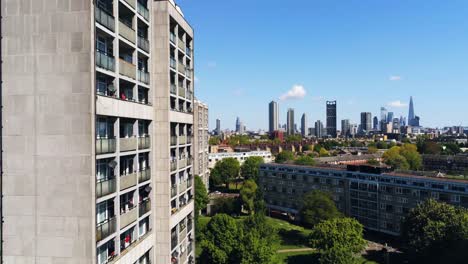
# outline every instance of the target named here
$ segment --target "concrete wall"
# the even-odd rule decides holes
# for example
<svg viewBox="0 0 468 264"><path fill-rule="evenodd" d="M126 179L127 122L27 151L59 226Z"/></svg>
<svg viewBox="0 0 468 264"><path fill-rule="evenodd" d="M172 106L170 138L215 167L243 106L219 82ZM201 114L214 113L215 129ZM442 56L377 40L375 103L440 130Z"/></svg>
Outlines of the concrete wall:
<svg viewBox="0 0 468 264"><path fill-rule="evenodd" d="M4 76L3 93L4 186L4 263L94 263L94 233L94 159L93 138L94 132L93 57L91 0L1 0L3 34L2 45L4 54L2 68Z"/></svg>

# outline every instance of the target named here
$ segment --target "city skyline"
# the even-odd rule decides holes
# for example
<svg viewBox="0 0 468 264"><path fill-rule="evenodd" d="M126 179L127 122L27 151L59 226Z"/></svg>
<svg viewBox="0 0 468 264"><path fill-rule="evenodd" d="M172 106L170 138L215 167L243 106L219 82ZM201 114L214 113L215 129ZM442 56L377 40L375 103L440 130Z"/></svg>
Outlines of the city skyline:
<svg viewBox="0 0 468 264"><path fill-rule="evenodd" d="M197 46L196 75L197 97L210 104L210 129L214 128L216 118L225 120L226 128L232 129L234 118L239 115L250 130L268 129L268 109L264 106L273 99L281 105L280 123L285 124L285 109L292 108L299 113L308 113L310 122L317 119L326 120L322 105L328 100L340 101L337 120L348 119L358 124L360 112L365 111L371 112L373 116L380 116L380 107L384 106L396 116L407 116L408 99L413 94L417 108L417 115L424 117L421 125L433 127L457 125L468 125L468 117L463 114L463 99L468 96L467 60L461 56L468 44L468 39L465 35L466 24L463 11L468 7L468 2L449 3L425 2L423 11L419 0L410 3L397 1L386 3L365 1L358 4L344 3L338 6L322 1L297 1L288 15L280 11L281 5L260 0L253 2L198 2L179 0L185 14L197 30ZM299 35L304 35L304 39L291 50L283 49ZM242 14L244 18L240 22L237 15ZM296 56L298 50L308 51ZM309 34L301 34L306 27ZM286 19L277 19L280 14ZM246 4L252 8L245 9Z"/></svg>

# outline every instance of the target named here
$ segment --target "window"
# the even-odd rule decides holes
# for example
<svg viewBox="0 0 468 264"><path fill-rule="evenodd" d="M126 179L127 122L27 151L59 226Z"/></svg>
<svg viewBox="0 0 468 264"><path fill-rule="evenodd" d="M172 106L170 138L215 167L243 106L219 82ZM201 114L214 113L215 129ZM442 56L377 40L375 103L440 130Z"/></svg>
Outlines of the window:
<svg viewBox="0 0 468 264"><path fill-rule="evenodd" d="M99 224L106 222L110 219L115 215L114 210L114 202L111 200L107 200L97 204L96 209L96 221L97 225L101 225Z"/></svg>
<svg viewBox="0 0 468 264"><path fill-rule="evenodd" d="M395 191L397 195L398 194L402 194L403 192L402 188L400 187L396 187Z"/></svg>
<svg viewBox="0 0 468 264"><path fill-rule="evenodd" d="M451 202L458 203L460 202L460 195L451 195Z"/></svg>
<svg viewBox="0 0 468 264"><path fill-rule="evenodd" d="M114 239L112 239L97 249L97 263L100 264L105 264L112 260L115 254L115 243Z"/></svg>
<svg viewBox="0 0 468 264"><path fill-rule="evenodd" d="M111 122L110 118L104 117L98 117L96 123L96 135L97 139L104 138L113 138L114 136L113 122Z"/></svg>
<svg viewBox="0 0 468 264"><path fill-rule="evenodd" d="M98 51L102 53L107 54L107 41L104 37L100 36L97 36L96 41L96 47Z"/></svg>
<svg viewBox="0 0 468 264"><path fill-rule="evenodd" d="M110 166L110 163L114 160L112 159L100 159L96 161L96 178L97 182L105 181L114 178L114 168Z"/></svg>
<svg viewBox="0 0 468 264"><path fill-rule="evenodd" d="M439 200L439 193L435 192L431 192L431 196L432 198L437 200L438 198Z"/></svg>

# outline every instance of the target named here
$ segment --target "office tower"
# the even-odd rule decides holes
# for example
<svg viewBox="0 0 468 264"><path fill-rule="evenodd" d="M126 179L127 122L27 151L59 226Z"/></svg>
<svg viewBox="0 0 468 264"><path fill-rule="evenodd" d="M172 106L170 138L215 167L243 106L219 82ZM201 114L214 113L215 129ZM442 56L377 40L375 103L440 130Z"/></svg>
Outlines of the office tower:
<svg viewBox="0 0 468 264"><path fill-rule="evenodd" d="M387 117L387 121L386 119L387 123L389 123L393 122L394 117L394 113L392 112L388 112Z"/></svg>
<svg viewBox="0 0 468 264"><path fill-rule="evenodd" d="M415 116L414 107L413 99L412 96L410 97L409 112L407 122L408 122L408 126L420 127L420 120L419 116Z"/></svg>
<svg viewBox="0 0 468 264"><path fill-rule="evenodd" d="M337 110L337 105L336 101L327 101L326 104L326 121L327 135L336 138L337 134L337 114L336 116Z"/></svg>
<svg viewBox="0 0 468 264"><path fill-rule="evenodd" d="M287 112L287 120L286 131L287 135L293 135L295 132L294 113L294 109L290 108L289 108Z"/></svg>
<svg viewBox="0 0 468 264"><path fill-rule="evenodd" d="M278 103L274 101L271 101L269 104L269 132L271 133L279 128L279 114Z"/></svg>
<svg viewBox="0 0 468 264"><path fill-rule="evenodd" d="M315 123L315 136L318 138L320 138L324 136L323 134L324 126L323 128L323 123L319 120L318 119Z"/></svg>
<svg viewBox="0 0 468 264"><path fill-rule="evenodd" d="M194 154L195 157L194 162L194 175L198 175L202 179L205 185L208 190L209 184L209 175L208 162L209 146L208 142L209 138L209 110L208 105L198 100L194 100L194 138L193 142ZM188 140L191 138L189 136Z"/></svg>
<svg viewBox="0 0 468 264"><path fill-rule="evenodd" d="M358 129L358 125L356 124L352 124L350 125L351 127L350 132L352 137L353 137L357 134L359 130Z"/></svg>
<svg viewBox="0 0 468 264"><path fill-rule="evenodd" d="M304 112L301 118L301 133L303 137L309 136L308 135L307 115Z"/></svg>
<svg viewBox="0 0 468 264"><path fill-rule="evenodd" d="M379 121L377 116L376 115L373 119L373 129L374 131L378 131L379 130L378 126L379 128Z"/></svg>
<svg viewBox="0 0 468 264"><path fill-rule="evenodd" d="M236 125L235 132L236 132L240 133L241 129L241 122L239 117L237 117L236 120Z"/></svg>
<svg viewBox="0 0 468 264"><path fill-rule="evenodd" d="M372 114L369 112L362 112L361 115L361 122L360 126L361 126L360 132L364 134L365 134L369 133L372 129Z"/></svg>
<svg viewBox="0 0 468 264"><path fill-rule="evenodd" d="M351 132L350 120L349 119L345 119L341 121L341 131L343 132L341 132L343 136L344 137L346 138L350 136Z"/></svg>
<svg viewBox="0 0 468 264"><path fill-rule="evenodd" d="M217 136L218 134L218 137L221 133L221 123L220 119L216 119L216 128L215 132Z"/></svg>
<svg viewBox="0 0 468 264"><path fill-rule="evenodd" d="M386 130L386 127L388 114L387 109L385 107L381 107L380 110L381 114L380 112L381 117L380 120L380 124L379 129L383 132L387 131Z"/></svg>
<svg viewBox="0 0 468 264"><path fill-rule="evenodd" d="M172 1L114 0L74 1L31 1L33 8L6 8L2 4L2 88L3 120L2 124L4 160L3 175L3 227L3 258L9 263L144 263L167 264L173 262L183 263L194 260L193 201L191 156L192 144L186 138L192 132L193 58L193 30ZM19 29L17 21L30 25Z"/></svg>
<svg viewBox="0 0 468 264"><path fill-rule="evenodd" d="M392 126L392 133L400 133L400 120L398 118L394 118L392 121L393 125Z"/></svg>

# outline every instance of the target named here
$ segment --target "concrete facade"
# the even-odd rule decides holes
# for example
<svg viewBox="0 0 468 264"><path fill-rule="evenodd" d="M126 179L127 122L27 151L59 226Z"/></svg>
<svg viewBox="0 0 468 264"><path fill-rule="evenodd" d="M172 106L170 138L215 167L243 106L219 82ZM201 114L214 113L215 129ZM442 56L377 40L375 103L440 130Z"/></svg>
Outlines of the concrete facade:
<svg viewBox="0 0 468 264"><path fill-rule="evenodd" d="M172 1L118 0L74 0L68 1L18 0L1 0L2 26L2 96L3 185L3 251L4 263L85 263L145 264L150 263L194 263L193 227L192 160L191 138L193 122L193 31L184 18L180 9ZM178 162L174 169L172 160L177 157ZM172 88L172 83L176 83L176 94ZM173 57L177 58L178 63L171 63ZM176 145L170 142L176 136ZM178 82L171 82L172 75Z"/></svg>
<svg viewBox="0 0 468 264"><path fill-rule="evenodd" d="M209 112L208 106L200 101L196 100L194 102L194 155L199 156L194 159L194 175L200 176L204 183L207 189L209 188L209 173L210 173L208 164L209 146L208 142L209 138L209 126L208 122Z"/></svg>

